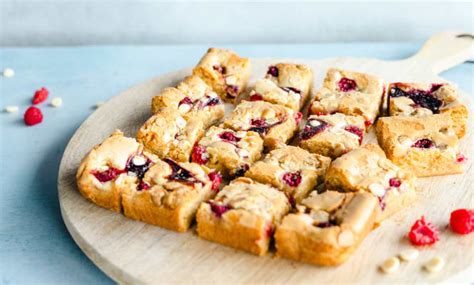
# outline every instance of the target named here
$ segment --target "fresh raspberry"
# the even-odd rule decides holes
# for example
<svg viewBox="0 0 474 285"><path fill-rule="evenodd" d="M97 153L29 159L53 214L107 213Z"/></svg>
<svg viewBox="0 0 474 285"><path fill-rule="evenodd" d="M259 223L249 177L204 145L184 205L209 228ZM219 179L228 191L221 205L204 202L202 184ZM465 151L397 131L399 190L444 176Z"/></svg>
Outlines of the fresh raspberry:
<svg viewBox="0 0 474 285"><path fill-rule="evenodd" d="M417 220L412 226L408 236L412 244L417 245L430 245L434 243L439 240L439 232L437 228L430 222L425 221L424 216L422 216L421 219Z"/></svg>
<svg viewBox="0 0 474 285"><path fill-rule="evenodd" d="M270 66L268 69L267 74L268 74L274 77L278 77L279 75L279 71L277 67L275 66Z"/></svg>
<svg viewBox="0 0 474 285"><path fill-rule="evenodd" d="M296 172L291 173L289 172L284 174L282 178L285 183L291 187L296 187L300 184L302 179L300 171L298 171Z"/></svg>
<svg viewBox="0 0 474 285"><path fill-rule="evenodd" d="M474 210L472 209L459 209L454 211L453 211L450 216L450 223L451 229L455 232L459 234L468 234L474 231Z"/></svg>
<svg viewBox="0 0 474 285"><path fill-rule="evenodd" d="M357 88L357 83L353 80L345 77L339 80L341 81L338 82L338 86L341 91L346 92L354 90Z"/></svg>
<svg viewBox="0 0 474 285"><path fill-rule="evenodd" d="M400 187L401 183L401 181L397 178L391 178L389 181L389 185L390 187L394 187L396 188Z"/></svg>
<svg viewBox="0 0 474 285"><path fill-rule="evenodd" d="M250 124L253 126L257 127L261 127L266 125L266 120L262 118L257 118L259 119L251 119Z"/></svg>
<svg viewBox="0 0 474 285"><path fill-rule="evenodd" d="M262 95L258 93L255 93L251 95L250 98L251 101L259 101L263 100L263 96Z"/></svg>
<svg viewBox="0 0 474 285"><path fill-rule="evenodd" d="M303 116L301 112L297 112L294 116L296 122L296 126L297 124L298 126L301 121Z"/></svg>
<svg viewBox="0 0 474 285"><path fill-rule="evenodd" d="M301 140L305 140L309 139L315 135L319 134L325 130L329 127L328 123L322 120L316 119L310 119L312 120L308 120L300 136ZM311 121L316 121L319 123L313 122Z"/></svg>
<svg viewBox="0 0 474 285"><path fill-rule="evenodd" d="M102 183L104 183L110 181L114 179L119 175L125 172L123 171L125 170L121 170L114 168L110 168L106 170L101 172L97 171L93 171L91 172L95 177L96 179Z"/></svg>
<svg viewBox="0 0 474 285"><path fill-rule="evenodd" d="M361 144L363 139L363 135L364 131L360 128L350 125L352 126L347 126L346 125L345 130L358 136L359 138L359 144Z"/></svg>
<svg viewBox="0 0 474 285"><path fill-rule="evenodd" d="M235 143L240 141L240 138L235 136L234 132L226 131L220 134L219 133L219 138L223 140L228 142Z"/></svg>
<svg viewBox="0 0 474 285"><path fill-rule="evenodd" d="M429 139L421 139L417 141L410 147L421 148L426 149L431 148L435 146L433 142Z"/></svg>
<svg viewBox="0 0 474 285"><path fill-rule="evenodd" d="M215 171L208 174L209 178L212 182L212 187L210 188L214 191L219 191L219 188L222 181L222 175L218 172Z"/></svg>
<svg viewBox="0 0 474 285"><path fill-rule="evenodd" d="M458 163L462 163L466 161L467 159L467 158L464 154L460 153L456 156L456 160Z"/></svg>
<svg viewBox="0 0 474 285"><path fill-rule="evenodd" d="M178 106L181 106L183 104L193 105L193 103L191 99L192 98L186 97L182 99L178 104Z"/></svg>
<svg viewBox="0 0 474 285"><path fill-rule="evenodd" d="M36 91L33 98L32 103L35 104L35 105L43 102L48 98L49 92L45 87L42 87L42 88Z"/></svg>
<svg viewBox="0 0 474 285"><path fill-rule="evenodd" d="M24 114L24 121L26 125L31 126L41 123L43 119L43 115L40 109L36 107L32 106L28 108Z"/></svg>
<svg viewBox="0 0 474 285"><path fill-rule="evenodd" d="M212 211L216 216L217 217L219 218L226 212L230 209L228 206L224 205L220 205L214 202L210 201L207 203L209 203Z"/></svg>
<svg viewBox="0 0 474 285"><path fill-rule="evenodd" d="M205 147L204 146L196 145L195 145L193 149L192 156L192 162L193 162L200 164L206 164L209 158Z"/></svg>
<svg viewBox="0 0 474 285"><path fill-rule="evenodd" d="M364 120L364 124L366 128L369 128L372 124L373 123L369 120L366 120L365 122Z"/></svg>
<svg viewBox="0 0 474 285"><path fill-rule="evenodd" d="M137 189L138 191L147 190L150 188L150 185L144 181L140 181L139 185L138 183Z"/></svg>

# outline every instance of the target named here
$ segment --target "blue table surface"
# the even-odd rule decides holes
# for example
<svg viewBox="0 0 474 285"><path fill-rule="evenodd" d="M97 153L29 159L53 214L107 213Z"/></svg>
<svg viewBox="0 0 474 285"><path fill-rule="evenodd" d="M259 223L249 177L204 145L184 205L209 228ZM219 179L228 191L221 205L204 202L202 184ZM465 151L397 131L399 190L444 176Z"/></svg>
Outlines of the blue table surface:
<svg viewBox="0 0 474 285"><path fill-rule="evenodd" d="M135 84L163 73L195 65L207 48L203 45L165 45L161 46L99 46L56 48L0 48L0 70L7 67L14 68L16 75L12 78L0 77L0 107L17 104L21 111L15 114L4 113L0 114L1 153L0 164L0 284L109 284L113 282L84 255L68 233L60 215L56 184L59 163L66 144L77 128L93 112L96 101L104 101ZM423 43L370 43L291 45L228 45L242 55L253 57L323 58L340 56L371 57L390 60L406 58L416 52ZM60 96L64 102L62 108L53 108L44 103L40 106L44 114L44 123L33 127L25 127L22 118L23 112L29 106L33 92L43 86L50 90L50 98ZM474 65L462 64L442 74L447 79L457 84L462 89L473 95Z"/></svg>

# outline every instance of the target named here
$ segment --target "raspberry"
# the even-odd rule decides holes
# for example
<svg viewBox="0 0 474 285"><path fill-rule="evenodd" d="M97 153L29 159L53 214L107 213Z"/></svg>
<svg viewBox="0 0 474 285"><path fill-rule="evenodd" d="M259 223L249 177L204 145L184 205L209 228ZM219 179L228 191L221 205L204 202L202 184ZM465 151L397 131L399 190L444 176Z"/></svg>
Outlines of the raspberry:
<svg viewBox="0 0 474 285"><path fill-rule="evenodd" d="M215 171L208 174L209 178L212 182L212 186L211 188L212 190L217 192L219 189L220 185L222 181L222 176L219 172L215 172Z"/></svg>
<svg viewBox="0 0 474 285"><path fill-rule="evenodd" d="M150 188L150 185L147 183L143 181L140 181L139 185L138 183L137 189L138 191L147 190Z"/></svg>
<svg viewBox="0 0 474 285"><path fill-rule="evenodd" d="M322 132L329 127L328 123L324 121L316 119L312 119L307 122L307 123L302 132L300 136L301 140L305 140L309 139L315 135L316 135Z"/></svg>
<svg viewBox="0 0 474 285"><path fill-rule="evenodd" d="M32 106L28 108L24 114L24 121L26 125L31 126L41 123L43 119L43 116L41 111L39 108Z"/></svg>
<svg viewBox="0 0 474 285"><path fill-rule="evenodd" d="M359 138L359 144L361 144L363 139L363 130L355 126L349 126L345 127L345 130L358 136Z"/></svg>
<svg viewBox="0 0 474 285"><path fill-rule="evenodd" d="M370 127L372 124L372 122L370 120L366 120L365 122L364 120L364 124L366 128Z"/></svg>
<svg viewBox="0 0 474 285"><path fill-rule="evenodd" d="M472 209L460 209L453 211L450 216L450 226L453 231L459 234L468 234L474 231L474 210Z"/></svg>
<svg viewBox="0 0 474 285"><path fill-rule="evenodd" d="M296 123L296 125L299 125L300 121L301 123L302 117L303 116L301 112L297 112L294 116Z"/></svg>
<svg viewBox="0 0 474 285"><path fill-rule="evenodd" d="M391 178L389 181L389 183L390 187L394 187L396 188L400 187L401 183L401 181L397 178Z"/></svg>
<svg viewBox="0 0 474 285"><path fill-rule="evenodd" d="M302 179L300 171L298 171L296 172L291 173L289 172L284 174L282 178L285 183L291 187L296 187L300 184Z"/></svg>
<svg viewBox="0 0 474 285"><path fill-rule="evenodd" d="M206 164L209 158L205 147L199 145L195 145L193 149L192 156L192 162L193 162L200 164Z"/></svg>
<svg viewBox="0 0 474 285"><path fill-rule="evenodd" d="M49 92L45 87L42 87L42 88L36 91L33 98L32 103L36 105L37 104L44 102L47 99Z"/></svg>
<svg viewBox="0 0 474 285"><path fill-rule="evenodd" d="M434 141L432 141L428 139L421 139L417 141L410 147L421 148L422 148L426 149L431 148L435 146L433 142Z"/></svg>
<svg viewBox="0 0 474 285"><path fill-rule="evenodd" d="M250 96L250 100L253 101L259 101L263 100L263 96L262 95L258 93L254 93L254 94Z"/></svg>
<svg viewBox="0 0 474 285"><path fill-rule="evenodd" d="M458 163L462 163L466 161L467 159L467 158L464 154L460 153L456 156L456 160Z"/></svg>
<svg viewBox="0 0 474 285"><path fill-rule="evenodd" d="M216 71L222 74L225 74L226 73L226 69L225 66L218 65L214 65L213 68Z"/></svg>
<svg viewBox="0 0 474 285"><path fill-rule="evenodd" d="M434 243L439 240L439 233L437 228L430 222L425 221L424 216L422 216L421 219L417 220L412 226L408 236L412 244L417 245L430 245Z"/></svg>
<svg viewBox="0 0 474 285"><path fill-rule="evenodd" d="M274 232L274 228L272 224L270 223L265 226L264 231L267 238L268 236L268 238L272 236Z"/></svg>
<svg viewBox="0 0 474 285"><path fill-rule="evenodd" d="M279 75L279 71L277 67L275 66L270 66L268 69L267 74L268 74L274 77L278 77Z"/></svg>
<svg viewBox="0 0 474 285"><path fill-rule="evenodd" d="M219 138L220 138L224 141L230 142L231 143L235 143L240 141L240 138L236 137L234 133L229 131L222 132L224 133L219 134Z"/></svg>
<svg viewBox="0 0 474 285"><path fill-rule="evenodd" d="M188 97L186 97L182 99L178 104L178 106L182 105L183 104L193 105L193 104L192 100Z"/></svg>
<svg viewBox="0 0 474 285"><path fill-rule="evenodd" d="M114 179L119 175L123 173L125 171L114 168L110 168L106 170L101 172L97 171L90 172L95 176L96 179L102 183L104 183L110 181Z"/></svg>
<svg viewBox="0 0 474 285"><path fill-rule="evenodd" d="M357 88L357 84L354 80L344 77L338 82L338 86L341 91L346 92L354 90Z"/></svg>
<svg viewBox="0 0 474 285"><path fill-rule="evenodd" d="M219 218L226 212L230 209L228 206L224 205L220 205L215 203L216 202L209 201L208 204L209 202L212 211L216 216L217 217Z"/></svg>

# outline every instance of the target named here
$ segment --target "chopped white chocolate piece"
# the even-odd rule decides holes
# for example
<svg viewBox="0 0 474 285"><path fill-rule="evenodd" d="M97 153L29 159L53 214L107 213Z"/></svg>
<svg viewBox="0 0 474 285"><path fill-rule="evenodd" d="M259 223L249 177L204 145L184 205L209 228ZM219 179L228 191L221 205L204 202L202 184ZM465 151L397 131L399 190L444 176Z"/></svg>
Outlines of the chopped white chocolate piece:
<svg viewBox="0 0 474 285"><path fill-rule="evenodd" d="M9 113L19 112L17 111L19 111L19 107L17 106L7 106L6 108L5 106L5 111Z"/></svg>
<svg viewBox="0 0 474 285"><path fill-rule="evenodd" d="M176 119L176 123L179 128L184 128L186 125L186 120L180 116L177 116Z"/></svg>
<svg viewBox="0 0 474 285"><path fill-rule="evenodd" d="M14 70L10 68L5 68L3 71L3 76L9 78L14 76L15 74Z"/></svg>
<svg viewBox="0 0 474 285"><path fill-rule="evenodd" d="M401 260L406 261L410 261L414 260L418 257L419 253L420 252L416 249L406 249L399 253L399 256Z"/></svg>
<svg viewBox="0 0 474 285"><path fill-rule="evenodd" d="M56 108L61 106L63 101L62 100L60 97L57 97L53 98L51 102L51 106L56 107Z"/></svg>
<svg viewBox="0 0 474 285"><path fill-rule="evenodd" d="M185 113L189 112L191 110L192 106L193 105L187 104L181 104L178 108L180 112Z"/></svg>
<svg viewBox="0 0 474 285"><path fill-rule="evenodd" d="M424 265L425 270L429 271L430 272L437 272L441 270L444 267L445 263L444 259L441 257L437 256L432 259Z"/></svg>
<svg viewBox="0 0 474 285"><path fill-rule="evenodd" d="M396 257L391 257L384 261L382 265L380 266L381 270L385 273L392 273L398 270L400 263L399 259Z"/></svg>
<svg viewBox="0 0 474 285"><path fill-rule="evenodd" d="M385 190L383 186L381 184L377 183L373 183L368 186L368 187L372 194L378 197L383 197L385 194Z"/></svg>
<svg viewBox="0 0 474 285"><path fill-rule="evenodd" d="M139 166L141 166L146 164L146 159L144 157L140 156L134 156L132 161L134 165Z"/></svg>

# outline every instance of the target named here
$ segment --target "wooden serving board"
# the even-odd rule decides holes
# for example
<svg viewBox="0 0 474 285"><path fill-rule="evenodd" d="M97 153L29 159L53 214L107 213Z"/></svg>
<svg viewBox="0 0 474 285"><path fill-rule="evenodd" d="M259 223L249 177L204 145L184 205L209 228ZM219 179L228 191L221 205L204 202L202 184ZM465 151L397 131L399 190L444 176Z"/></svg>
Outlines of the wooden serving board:
<svg viewBox="0 0 474 285"><path fill-rule="evenodd" d="M454 209L463 207L474 208L472 191L474 182L473 164L474 154L472 115L472 102L467 94L461 93L461 100L469 106L471 116L469 120L468 132L461 142L460 148L468 157L465 174L419 179L418 184L421 190L417 203L386 221L369 235L350 259L339 267L318 267L275 257L273 252L264 257L258 257L198 238L194 229L182 234L128 219L121 215L101 208L85 200L78 192L75 183L75 174L80 161L90 149L118 128L124 131L127 135L134 136L137 129L150 115L150 99L163 88L174 85L191 73L191 67L154 78L131 88L113 98L89 117L74 134L65 151L60 166L58 184L62 215L67 227L77 244L96 265L117 282L138 284L199 283L229 284L234 283L278 283L283 284L306 283L355 283L370 284L382 282L393 283L423 283L446 280L473 281L474 235L463 236L455 235L447 228L450 212ZM398 81L445 82L437 74L468 59L473 46L471 38L456 38L459 33L447 32L432 37L414 57L399 61L383 61L371 59L339 58L320 60L288 59L252 59L253 68L252 81L263 77L269 64L279 62L290 62L303 63L311 67L315 77L314 88L319 88L326 71L330 66L369 73L380 76L388 82ZM441 228L441 240L432 247L422 248L418 259L408 264L403 263L399 271L388 276L378 271L378 265L388 258L411 246L406 237L409 228L422 214ZM443 256L447 262L443 271L431 275L422 270L423 263L436 255ZM376 141L372 130L364 142Z"/></svg>

